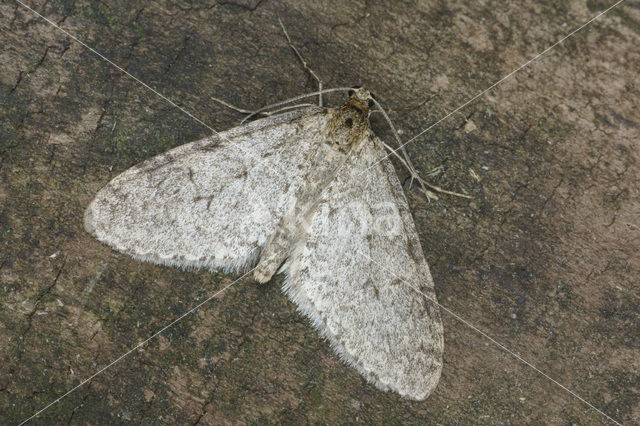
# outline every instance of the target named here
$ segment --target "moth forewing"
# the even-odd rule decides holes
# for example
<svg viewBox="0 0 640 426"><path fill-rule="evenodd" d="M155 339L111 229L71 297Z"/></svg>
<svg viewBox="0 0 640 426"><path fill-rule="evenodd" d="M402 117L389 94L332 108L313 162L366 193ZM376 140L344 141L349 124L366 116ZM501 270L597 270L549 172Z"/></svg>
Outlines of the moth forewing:
<svg viewBox="0 0 640 426"><path fill-rule="evenodd" d="M395 391L410 399L425 399L437 385L442 365L442 326L430 276L401 185L382 145L369 126L369 92L360 88L339 108L311 108L275 115L176 148L125 171L100 191L85 212L85 229L114 248L140 259L162 264L239 271L251 270L256 281L265 282L278 272L286 273L283 290L341 357L380 389ZM411 282L434 297L432 302L402 283Z"/></svg>

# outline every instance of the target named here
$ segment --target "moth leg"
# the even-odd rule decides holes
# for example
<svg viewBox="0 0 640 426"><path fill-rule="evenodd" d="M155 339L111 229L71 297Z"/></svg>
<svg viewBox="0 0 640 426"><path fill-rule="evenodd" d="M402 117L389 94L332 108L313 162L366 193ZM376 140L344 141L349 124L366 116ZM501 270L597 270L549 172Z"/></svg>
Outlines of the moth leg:
<svg viewBox="0 0 640 426"><path fill-rule="evenodd" d="M280 24L285 36L286 36L289 46L294 52L304 67L317 82L318 83L319 101L319 107L323 107L323 99L322 95L323 85L321 80L309 66L292 42L285 27L280 18L278 18Z"/></svg>
<svg viewBox="0 0 640 426"><path fill-rule="evenodd" d="M388 115L384 109L375 98L371 97L370 99L378 109L370 112L379 112L382 114L389 125L399 147L395 149L387 144L381 141L384 146L391 153L388 155L394 155L405 167L409 171L411 178L410 188L414 181L416 181L420 184L420 189L426 196L428 200L432 199L439 199L433 192L427 189L427 187L437 192L464 198L471 199L472 197L468 195L446 190L430 183L420 177L414 167L404 147L408 142L403 143L396 129ZM396 151L400 151L401 155Z"/></svg>
<svg viewBox="0 0 640 426"><path fill-rule="evenodd" d="M293 227L289 226L290 222L286 216L280 223L275 233L268 240L262 253L258 263L253 272L254 279L260 283L265 283L269 281L277 271L289 254L292 243L292 237L294 233Z"/></svg>

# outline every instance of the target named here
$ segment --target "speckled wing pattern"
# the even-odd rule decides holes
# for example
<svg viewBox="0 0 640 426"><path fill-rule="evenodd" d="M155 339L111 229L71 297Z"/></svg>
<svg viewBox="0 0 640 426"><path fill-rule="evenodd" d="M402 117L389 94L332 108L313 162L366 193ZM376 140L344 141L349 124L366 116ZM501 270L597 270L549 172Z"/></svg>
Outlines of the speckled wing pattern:
<svg viewBox="0 0 640 426"><path fill-rule="evenodd" d="M122 252L141 260L168 265L239 271L248 269L255 263L268 237L273 234L280 219L295 201L295 193L303 184L306 168L312 167L308 158L318 146L318 133L327 117L316 108L296 111L256 121L204 139L183 145L145 161L122 173L100 190L85 212L85 228L99 240Z"/></svg>
<svg viewBox="0 0 640 426"><path fill-rule="evenodd" d="M282 288L345 361L381 390L394 390L406 398L424 400L436 387L442 367L443 331L431 277L401 185L381 143L372 132L368 121L370 93L358 88L357 94L339 108L310 108L269 117L168 151L122 173L100 191L85 212L85 228L101 241L136 258L161 264L229 270L246 270L256 265L252 274L258 282L268 282L277 271L287 273Z"/></svg>
<svg viewBox="0 0 640 426"><path fill-rule="evenodd" d="M305 237L301 238L285 266L287 273L284 290L329 342L344 361L354 367L379 388L393 390L410 399L422 400L432 392L438 382L442 366L443 332L432 279L422 251L405 196L393 167L387 158L380 142L376 138L365 143L356 159L338 174L320 200Z"/></svg>

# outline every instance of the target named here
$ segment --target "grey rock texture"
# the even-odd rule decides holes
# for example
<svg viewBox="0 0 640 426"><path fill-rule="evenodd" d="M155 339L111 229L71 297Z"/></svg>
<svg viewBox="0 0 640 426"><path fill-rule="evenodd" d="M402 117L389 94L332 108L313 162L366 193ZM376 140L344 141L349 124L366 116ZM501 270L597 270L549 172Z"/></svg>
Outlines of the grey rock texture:
<svg viewBox="0 0 640 426"><path fill-rule="evenodd" d="M443 196L429 203L417 189L405 190L441 304L473 324L618 421L632 424L640 422L640 199L640 86L640 7L637 1L627 1L406 147L421 175L440 167L430 180L439 186L473 195L472 200ZM83 211L97 191L118 173L153 155L210 134L210 130L11 0L0 3L0 424L14 424L25 419L237 277L142 263L109 249L83 230ZM406 141L612 4L608 1L465 2L461 1L344 2L282 1L133 2L41 1L28 4L215 129L224 130L235 126L243 116L211 100L215 97L251 110L317 88L290 50L277 21L281 17L296 46L327 87L364 85L376 94ZM599 424L607 419L443 310L445 349L441 383L427 400L417 403L378 390L340 361L274 283L259 286L247 280L233 287L41 414L36 423L109 424L129 422L178 424L347 422L388 423ZM372 120L376 134L391 143L391 135L380 116ZM337 106L345 99L335 95L326 101ZM398 166L400 180L408 175Z"/></svg>

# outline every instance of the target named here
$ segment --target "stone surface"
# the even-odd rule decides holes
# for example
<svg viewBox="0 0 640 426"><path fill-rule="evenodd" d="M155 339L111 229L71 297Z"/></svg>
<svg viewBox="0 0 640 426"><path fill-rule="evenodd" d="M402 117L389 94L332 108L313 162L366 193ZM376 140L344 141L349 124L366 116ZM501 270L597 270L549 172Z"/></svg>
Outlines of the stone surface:
<svg viewBox="0 0 640 426"><path fill-rule="evenodd" d="M439 186L473 195L473 201L445 196L429 203L416 189L406 190L442 305L489 335L615 419L628 424L640 422L640 197L640 77L640 3L628 0L406 147L422 175L439 166L440 173L429 178ZM18 4L5 0L0 7L0 423L14 424L24 420L238 277L139 263L100 244L82 229L82 212L97 190L121 171L157 153L208 134L208 129ZM460 1L350 2L279 1L133 2L51 1L29 2L37 10L215 129L231 128L242 116L210 99L215 97L250 110L316 89L290 50L277 21L280 16L303 56L328 87L364 85L375 93L406 141L612 4L608 1L464 2ZM419 404L376 389L342 363L279 290L279 279L262 287L245 279L42 413L35 423L108 424L128 422L210 424L251 422L482 423L607 423L606 418L445 311L444 374L433 396ZM391 136L379 116L373 126L388 142Z"/></svg>

